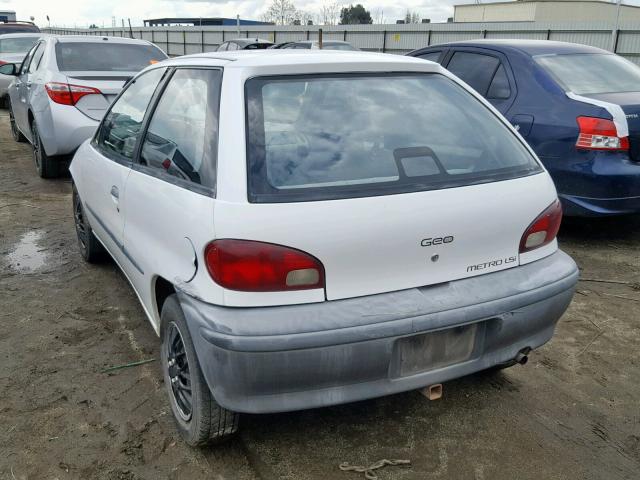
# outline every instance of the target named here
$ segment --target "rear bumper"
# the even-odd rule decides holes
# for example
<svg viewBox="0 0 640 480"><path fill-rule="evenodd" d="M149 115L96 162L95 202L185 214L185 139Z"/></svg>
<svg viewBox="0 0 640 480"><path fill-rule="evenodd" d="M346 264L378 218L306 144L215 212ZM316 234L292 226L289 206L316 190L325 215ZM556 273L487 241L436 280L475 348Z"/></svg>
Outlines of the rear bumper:
<svg viewBox="0 0 640 480"><path fill-rule="evenodd" d="M520 350L539 347L551 338L557 322L570 303L578 276L577 267L570 257L559 251L550 256L530 264L495 273L434 286L358 298L312 304L259 308L226 308L203 303L183 293L179 296L204 374L215 398L223 407L240 412L261 413L304 409L356 401L414 389L456 378L513 360ZM442 366L427 362L423 365L413 365L408 374L403 362L408 337L470 325L477 324L473 345L464 359Z"/></svg>
<svg viewBox="0 0 640 480"><path fill-rule="evenodd" d="M628 154L623 152L584 151L563 159L547 157L542 159L553 179L562 202L565 215L570 216L592 216L619 215L640 212L640 163L631 161Z"/></svg>
<svg viewBox="0 0 640 480"><path fill-rule="evenodd" d="M592 198L572 195L558 194L563 206L563 213L568 216L579 216L583 217L592 216L606 216L632 214L640 212L640 196L617 198ZM638 192L640 195L640 186Z"/></svg>
<svg viewBox="0 0 640 480"><path fill-rule="evenodd" d="M42 142L46 152L49 156L69 155L76 151L82 143L93 135L99 123L85 115L76 108L72 106L62 105L49 101L49 110L36 114L36 118Z"/></svg>

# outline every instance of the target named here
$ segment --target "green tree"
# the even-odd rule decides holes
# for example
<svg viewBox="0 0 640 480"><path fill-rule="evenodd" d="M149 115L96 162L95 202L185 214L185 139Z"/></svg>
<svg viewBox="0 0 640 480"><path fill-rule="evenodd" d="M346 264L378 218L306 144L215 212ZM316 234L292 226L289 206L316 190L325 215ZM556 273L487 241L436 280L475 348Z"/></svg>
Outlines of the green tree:
<svg viewBox="0 0 640 480"><path fill-rule="evenodd" d="M356 4L355 6L351 4L349 7L342 8L340 16L340 25L365 24L372 24L373 22L372 18L369 11L364 8L362 4Z"/></svg>

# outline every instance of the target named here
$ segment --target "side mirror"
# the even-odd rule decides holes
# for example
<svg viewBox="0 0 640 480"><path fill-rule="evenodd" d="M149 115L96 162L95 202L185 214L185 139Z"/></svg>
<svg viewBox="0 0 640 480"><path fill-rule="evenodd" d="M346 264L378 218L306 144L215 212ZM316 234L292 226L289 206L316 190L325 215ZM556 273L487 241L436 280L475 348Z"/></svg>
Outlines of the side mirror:
<svg viewBox="0 0 640 480"><path fill-rule="evenodd" d="M1 66L0 67L0 74L5 75L12 76L16 76L18 70L16 65L12 63L8 63Z"/></svg>

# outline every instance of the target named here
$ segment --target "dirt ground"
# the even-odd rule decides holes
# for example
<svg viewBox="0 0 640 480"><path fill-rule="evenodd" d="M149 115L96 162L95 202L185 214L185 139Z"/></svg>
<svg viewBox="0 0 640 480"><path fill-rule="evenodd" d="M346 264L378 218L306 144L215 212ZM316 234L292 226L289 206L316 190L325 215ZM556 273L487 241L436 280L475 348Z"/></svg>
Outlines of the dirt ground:
<svg viewBox="0 0 640 480"><path fill-rule="evenodd" d="M78 254L72 221L70 179L44 181L37 177L28 145L11 141L6 112L1 111L0 120L0 479L361 479L363 474L338 471L338 463L367 464L383 458L411 459L411 467L389 467L379 472L380 479L640 479L640 289L632 283L640 281L640 217L566 222L560 234L561 245L581 266L583 278L613 280L626 283L581 282L572 305L562 320L552 342L531 355L529 363L494 375L480 374L445 384L443 400L430 402L416 392L342 406L288 414L243 416L240 435L225 445L200 450L187 447L176 434L164 392L158 362L103 374L105 367L158 357L158 341L126 279L111 262L98 266L85 265Z"/></svg>

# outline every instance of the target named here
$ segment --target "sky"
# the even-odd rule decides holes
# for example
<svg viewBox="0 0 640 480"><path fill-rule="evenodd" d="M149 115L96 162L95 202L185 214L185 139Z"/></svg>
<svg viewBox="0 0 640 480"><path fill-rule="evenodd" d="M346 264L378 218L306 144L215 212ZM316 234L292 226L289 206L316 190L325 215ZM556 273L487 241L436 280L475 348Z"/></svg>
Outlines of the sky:
<svg viewBox="0 0 640 480"><path fill-rule="evenodd" d="M46 15L50 17L52 26L87 26L92 23L101 26L111 27L112 17L116 17L116 21L119 26L122 19L130 18L133 26L141 26L143 19L181 16L186 17L234 17L239 14L241 18L259 19L271 1L245 0L118 0L56 0L0 0L0 10L15 10L19 20L28 20L32 15L39 26L47 26ZM370 12L375 21L383 16L387 23L395 23L396 19L403 18L407 9L417 12L423 18L430 18L432 22L444 21L454 13L452 5L460 3L469 3L474 0L362 0L353 3L362 3ZM323 4L333 3L333 0L292 0L296 7L305 11L318 12ZM339 0L338 4L347 3Z"/></svg>

